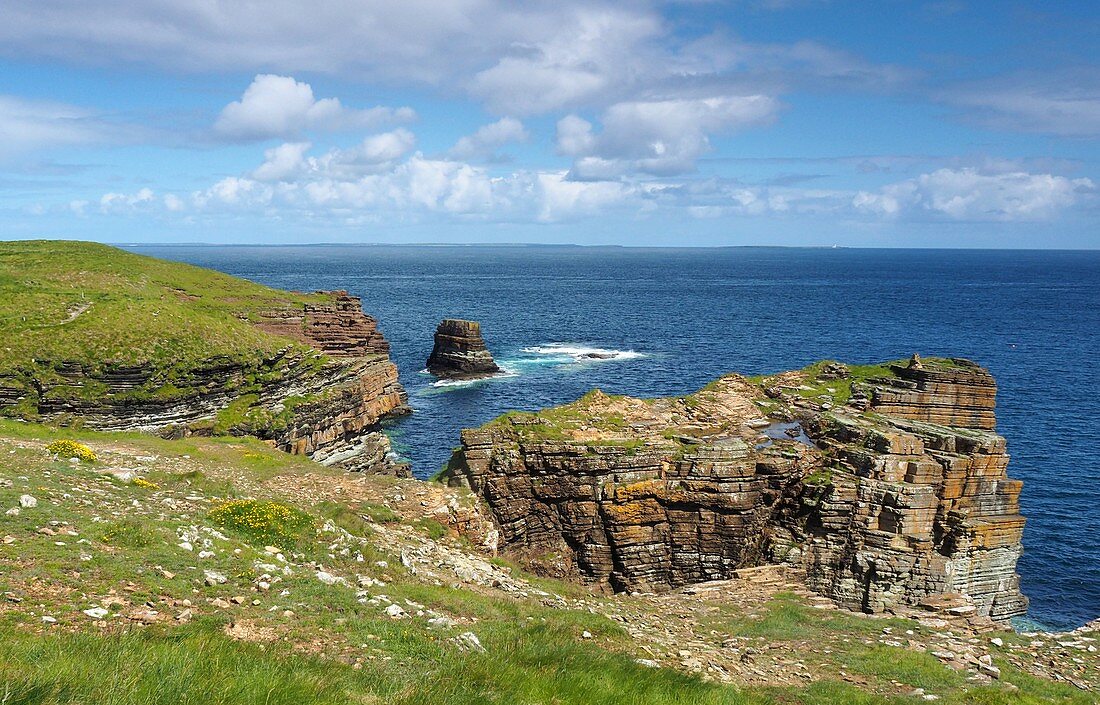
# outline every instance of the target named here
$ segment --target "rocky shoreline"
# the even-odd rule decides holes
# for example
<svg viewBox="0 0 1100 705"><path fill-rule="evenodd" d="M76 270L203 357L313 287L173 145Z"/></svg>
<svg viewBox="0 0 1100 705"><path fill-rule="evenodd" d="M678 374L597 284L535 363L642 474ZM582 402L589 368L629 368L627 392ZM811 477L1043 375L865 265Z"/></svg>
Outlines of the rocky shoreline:
<svg viewBox="0 0 1100 705"><path fill-rule="evenodd" d="M988 372L967 360L915 361L855 370L834 364L758 379L729 375L687 398L640 400L594 393L575 403L537 414L510 414L482 428L466 430L445 476L448 482L467 485L485 501L501 531L501 544L531 556L557 556L556 571L619 591L661 591L710 580L728 579L739 569L782 563L805 572L807 587L847 608L878 614L921 605L1003 621L1027 611L1015 569L1024 521L1017 506L1021 483L1008 478L1004 439L994 432L995 383Z"/></svg>

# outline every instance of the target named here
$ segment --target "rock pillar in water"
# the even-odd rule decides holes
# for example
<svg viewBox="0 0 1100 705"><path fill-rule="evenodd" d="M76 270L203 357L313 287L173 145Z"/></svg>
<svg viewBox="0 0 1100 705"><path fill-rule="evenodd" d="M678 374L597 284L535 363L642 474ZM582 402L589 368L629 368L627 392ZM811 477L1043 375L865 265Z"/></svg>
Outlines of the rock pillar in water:
<svg viewBox="0 0 1100 705"><path fill-rule="evenodd" d="M490 376L500 371L487 348L481 335L480 324L475 321L452 319L445 319L439 325L434 336L434 347L427 361L427 369L435 376L454 379L467 379Z"/></svg>

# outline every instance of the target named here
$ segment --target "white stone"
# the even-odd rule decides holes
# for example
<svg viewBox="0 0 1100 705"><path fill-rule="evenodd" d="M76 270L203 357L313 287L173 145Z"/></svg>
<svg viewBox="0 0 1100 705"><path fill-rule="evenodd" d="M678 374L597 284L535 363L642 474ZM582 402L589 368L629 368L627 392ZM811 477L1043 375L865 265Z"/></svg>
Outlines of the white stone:
<svg viewBox="0 0 1100 705"><path fill-rule="evenodd" d="M38 502L36 498L30 495L24 494L19 499L20 506L24 508L32 508L37 507Z"/></svg>
<svg viewBox="0 0 1100 705"><path fill-rule="evenodd" d="M456 640L460 646L479 652L486 652L477 636L471 632L465 632L456 637Z"/></svg>
<svg viewBox="0 0 1100 705"><path fill-rule="evenodd" d="M107 609L99 607L83 610L83 613L88 616L98 620L105 618L109 613Z"/></svg>
<svg viewBox="0 0 1100 705"><path fill-rule="evenodd" d="M401 618L405 616L405 610L399 605L395 604L391 604L383 611L386 615L392 618L397 619Z"/></svg>
<svg viewBox="0 0 1100 705"><path fill-rule="evenodd" d="M428 620L429 627L434 628L441 629L454 627L457 624L455 620L446 616L438 616Z"/></svg>
<svg viewBox="0 0 1100 705"><path fill-rule="evenodd" d="M333 585L340 582L340 578L324 571L318 571L316 574L317 579L321 582L327 585Z"/></svg>
<svg viewBox="0 0 1100 705"><path fill-rule="evenodd" d="M227 582L227 577L220 573L213 571L204 571L204 578L206 585L211 586L219 584L223 584Z"/></svg>

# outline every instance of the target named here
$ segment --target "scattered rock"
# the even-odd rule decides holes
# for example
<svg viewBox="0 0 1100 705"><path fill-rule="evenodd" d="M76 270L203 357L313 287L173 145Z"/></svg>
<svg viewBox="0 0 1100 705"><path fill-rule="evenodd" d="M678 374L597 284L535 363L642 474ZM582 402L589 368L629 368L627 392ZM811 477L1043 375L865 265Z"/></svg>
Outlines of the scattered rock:
<svg viewBox="0 0 1100 705"><path fill-rule="evenodd" d="M457 625L457 622L453 619L444 615L431 618L427 621L430 628L441 629L451 628Z"/></svg>
<svg viewBox="0 0 1100 705"><path fill-rule="evenodd" d="M107 609L100 607L96 607L83 610L84 614L96 620L101 620L108 616L109 612Z"/></svg>
<svg viewBox="0 0 1100 705"><path fill-rule="evenodd" d="M228 580L226 576L218 572L208 570L203 573L204 577L204 581L207 586L213 586L223 584L225 584Z"/></svg>
<svg viewBox="0 0 1100 705"><path fill-rule="evenodd" d="M34 497L30 495L25 494L20 496L19 503L22 508L35 508L38 504L38 500Z"/></svg>
<svg viewBox="0 0 1100 705"><path fill-rule="evenodd" d="M485 653L486 651L477 636L472 632L464 632L455 638L456 642L462 649Z"/></svg>
<svg viewBox="0 0 1100 705"><path fill-rule="evenodd" d="M338 577L324 571L318 571L316 574L317 579L321 582L327 585L333 585L347 582L342 578Z"/></svg>

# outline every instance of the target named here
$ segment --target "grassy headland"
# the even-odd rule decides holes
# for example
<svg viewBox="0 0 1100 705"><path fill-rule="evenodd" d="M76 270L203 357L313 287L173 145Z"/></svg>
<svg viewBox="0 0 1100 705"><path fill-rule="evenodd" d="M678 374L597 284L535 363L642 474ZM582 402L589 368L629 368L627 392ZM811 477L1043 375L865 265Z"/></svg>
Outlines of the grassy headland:
<svg viewBox="0 0 1100 705"><path fill-rule="evenodd" d="M264 332L248 323L259 311L323 302L326 297L280 291L202 268L150 258L96 243L57 241L0 242L0 366L0 371L34 360L70 361L96 367L108 364L131 366L149 363L168 369L179 369L211 358L249 359L270 355L290 342Z"/></svg>

